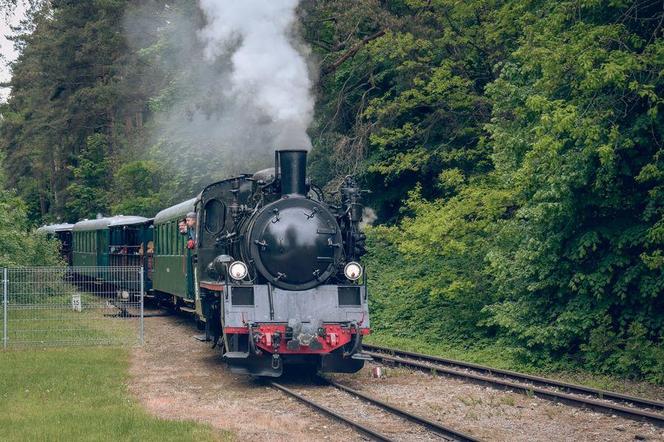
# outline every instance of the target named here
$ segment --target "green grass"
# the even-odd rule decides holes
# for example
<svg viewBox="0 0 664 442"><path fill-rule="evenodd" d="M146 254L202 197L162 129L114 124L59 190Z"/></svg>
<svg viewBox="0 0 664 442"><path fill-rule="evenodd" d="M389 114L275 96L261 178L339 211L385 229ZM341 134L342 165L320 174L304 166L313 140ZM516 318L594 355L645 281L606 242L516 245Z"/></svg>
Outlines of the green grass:
<svg viewBox="0 0 664 442"><path fill-rule="evenodd" d="M67 344L72 345L107 344L114 345L137 344L139 339L139 319L111 317L120 311L109 305L106 299L84 292L75 292L81 294L82 311L73 311L71 304L73 291L66 293L58 293L31 299L22 299L20 305L10 305L8 313L8 329L9 345L14 346L38 345L42 346Z"/></svg>
<svg viewBox="0 0 664 442"><path fill-rule="evenodd" d="M519 349L496 345L482 345L454 346L443 341L435 344L425 342L410 338L395 337L385 332L378 332L370 335L363 340L368 344L381 345L398 349L486 365L493 367L535 374L587 386L660 400L664 400L664 388L644 381L633 381L615 376L602 375L585 371L580 369L574 370L547 369L524 364L518 357Z"/></svg>
<svg viewBox="0 0 664 442"><path fill-rule="evenodd" d="M37 345L41 346L66 344L71 345L86 345L99 343L115 345L127 344L132 345L139 342L139 320L135 318L116 318L105 316L117 313L114 309L106 308L90 308L77 313L66 306L50 310L18 310L10 311L8 325L9 345Z"/></svg>
<svg viewBox="0 0 664 442"><path fill-rule="evenodd" d="M231 438L231 434L218 432L208 426L189 421L169 421L150 416L127 392L128 372L128 350L117 348L68 348L64 349L32 349L0 352L0 439L5 441L44 440L77 440L94 441L117 440L148 441L191 441L227 440Z"/></svg>

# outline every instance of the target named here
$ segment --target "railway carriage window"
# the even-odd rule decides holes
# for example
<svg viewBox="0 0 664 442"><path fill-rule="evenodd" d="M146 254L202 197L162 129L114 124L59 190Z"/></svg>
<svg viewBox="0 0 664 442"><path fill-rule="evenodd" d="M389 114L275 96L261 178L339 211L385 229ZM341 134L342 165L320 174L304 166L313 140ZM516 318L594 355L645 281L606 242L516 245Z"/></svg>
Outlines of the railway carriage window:
<svg viewBox="0 0 664 442"><path fill-rule="evenodd" d="M174 250L173 243L173 225L171 221L168 225L168 238L167 242L168 246L168 253L169 255L173 255L173 248Z"/></svg>
<svg viewBox="0 0 664 442"><path fill-rule="evenodd" d="M164 226L164 254L169 256L170 252L170 243L169 245L170 239L170 223L166 223Z"/></svg>
<svg viewBox="0 0 664 442"><path fill-rule="evenodd" d="M178 253L179 255L179 249L178 245L179 241L179 234L178 225L177 221L174 221L173 224L173 253L177 255Z"/></svg>
<svg viewBox="0 0 664 442"><path fill-rule="evenodd" d="M174 228L175 226L173 221L169 223L169 242L168 240L169 248L169 252L170 256L175 254L174 233Z"/></svg>
<svg viewBox="0 0 664 442"><path fill-rule="evenodd" d="M179 222L177 226L176 238L176 242L178 249L178 254L182 254L184 251L184 244L185 236L181 235L179 229Z"/></svg>
<svg viewBox="0 0 664 442"><path fill-rule="evenodd" d="M167 227L166 238L167 254L172 255L173 250L172 241L172 222L168 222Z"/></svg>
<svg viewBox="0 0 664 442"><path fill-rule="evenodd" d="M177 222L175 225L176 230L174 238L175 254L179 255L181 251L180 244L181 243L180 239L180 235L178 235L179 231Z"/></svg>
<svg viewBox="0 0 664 442"><path fill-rule="evenodd" d="M225 222L226 208L224 204L217 199L211 199L204 205L204 225L205 229L209 234L214 235L218 234L223 229Z"/></svg>

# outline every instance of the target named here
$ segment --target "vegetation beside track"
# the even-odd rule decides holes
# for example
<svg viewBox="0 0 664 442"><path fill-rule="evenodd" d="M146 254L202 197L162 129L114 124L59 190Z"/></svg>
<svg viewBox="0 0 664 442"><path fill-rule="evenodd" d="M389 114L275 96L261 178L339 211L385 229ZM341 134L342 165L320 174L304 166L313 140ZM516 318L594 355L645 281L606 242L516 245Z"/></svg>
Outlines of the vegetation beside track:
<svg viewBox="0 0 664 442"><path fill-rule="evenodd" d="M188 421L167 421L151 416L139 406L127 390L129 350L117 348L75 348L71 349L34 349L4 352L0 356L0 424L3 440L78 440L207 441L230 440L231 434L217 432L208 426Z"/></svg>
<svg viewBox="0 0 664 442"><path fill-rule="evenodd" d="M496 344L490 341L482 341L463 345L447 343L443 340L436 342L427 342L423 339L396 337L388 332L375 332L364 339L366 343L452 359L486 365L491 367L533 374L571 383L588 386L594 388L618 392L630 395L659 400L664 400L664 388L645 381L628 380L623 377L595 373L572 366L563 367L554 365L542 366L537 366L527 363L519 356L522 350L517 347L512 347Z"/></svg>

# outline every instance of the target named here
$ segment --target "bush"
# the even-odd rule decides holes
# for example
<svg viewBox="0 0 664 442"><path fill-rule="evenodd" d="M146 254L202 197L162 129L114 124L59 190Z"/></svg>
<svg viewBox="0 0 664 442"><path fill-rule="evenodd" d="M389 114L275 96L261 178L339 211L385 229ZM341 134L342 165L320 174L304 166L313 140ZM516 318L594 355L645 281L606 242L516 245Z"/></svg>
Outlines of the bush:
<svg viewBox="0 0 664 442"><path fill-rule="evenodd" d="M0 191L0 267L17 266L63 265L58 253L60 244L57 240L47 238L43 235L36 235L32 230L27 218L25 205L23 201L8 191Z"/></svg>

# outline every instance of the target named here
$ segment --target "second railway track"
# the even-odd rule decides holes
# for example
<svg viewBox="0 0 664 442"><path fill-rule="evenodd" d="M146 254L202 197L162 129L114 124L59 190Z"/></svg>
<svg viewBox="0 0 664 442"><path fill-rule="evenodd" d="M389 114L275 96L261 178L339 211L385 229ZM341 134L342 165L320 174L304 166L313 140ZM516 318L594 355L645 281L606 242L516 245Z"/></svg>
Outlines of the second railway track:
<svg viewBox="0 0 664 442"><path fill-rule="evenodd" d="M377 361L411 367L422 370L432 371L438 374L461 378L474 382L498 388L517 392L578 407L589 408L599 412L618 415L631 419L648 422L664 428L664 402L626 395L620 393L597 389L507 370L497 369L491 367L428 355L366 344L364 350Z"/></svg>
<svg viewBox="0 0 664 442"><path fill-rule="evenodd" d="M446 426L427 418L410 412L400 407L386 402L326 378L319 378L319 386L326 386L348 394L381 410L390 414L396 419L400 419L419 426L422 433L414 439L421 440L479 441L480 440L470 435ZM395 441L404 439L403 433L395 434L394 430L386 432L384 428L376 429L374 421L372 425L368 425L366 417L362 421L337 410L349 410L348 404L340 408L338 403L332 407L321 403L320 399L316 400L311 398L311 390L304 394L299 387L291 387L272 381L271 385L293 398L304 403L312 408L346 424L358 431L375 440L384 441Z"/></svg>

